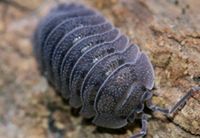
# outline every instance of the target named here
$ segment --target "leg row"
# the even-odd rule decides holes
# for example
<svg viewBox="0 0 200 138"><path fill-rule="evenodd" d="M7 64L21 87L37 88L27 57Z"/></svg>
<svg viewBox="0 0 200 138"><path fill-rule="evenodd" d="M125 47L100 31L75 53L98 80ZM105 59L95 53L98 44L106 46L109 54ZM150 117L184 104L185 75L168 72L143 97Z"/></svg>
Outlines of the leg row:
<svg viewBox="0 0 200 138"><path fill-rule="evenodd" d="M147 115L143 113L141 116L141 118L142 128L140 132L133 135L131 138L136 138L141 137L145 135L146 135L147 131L147 122L148 124L147 119Z"/></svg>

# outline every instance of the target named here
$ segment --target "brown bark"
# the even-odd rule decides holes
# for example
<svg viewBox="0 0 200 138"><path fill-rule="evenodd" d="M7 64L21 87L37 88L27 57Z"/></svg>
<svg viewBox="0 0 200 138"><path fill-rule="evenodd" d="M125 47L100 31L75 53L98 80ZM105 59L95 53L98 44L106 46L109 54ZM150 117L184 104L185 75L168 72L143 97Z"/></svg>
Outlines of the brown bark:
<svg viewBox="0 0 200 138"><path fill-rule="evenodd" d="M20 138L24 137L29 138L64 137L68 138L81 137L105 137L109 138L116 137L127 137L131 136L133 132L139 131L140 126L138 122L120 130L110 130L99 128L91 124L91 120L84 120L81 116L77 115L77 111L71 108L56 95L53 89L49 87L45 80L39 73L37 69L37 65L33 57L30 40L30 37L40 17L45 14L52 5L56 4L52 2L46 2L41 7L40 11L35 12L34 15L30 14L35 5L27 4L30 10L21 10L9 5L6 14L0 16L0 106L0 137L13 138L13 137ZM149 55L155 70L155 90L152 91L155 95L153 99L154 103L164 107L170 107L193 86L200 85L200 15L200 1L196 0L167 0L163 1L151 0L81 0L80 2L93 7L98 10L125 34L129 36L132 42L138 44L143 51ZM200 137L200 94L198 93L189 99L185 106L172 117L167 119L162 113L152 113L149 120L147 137L164 138L195 138ZM5 4L0 2L0 14L5 10ZM39 4L43 2L38 0Z"/></svg>

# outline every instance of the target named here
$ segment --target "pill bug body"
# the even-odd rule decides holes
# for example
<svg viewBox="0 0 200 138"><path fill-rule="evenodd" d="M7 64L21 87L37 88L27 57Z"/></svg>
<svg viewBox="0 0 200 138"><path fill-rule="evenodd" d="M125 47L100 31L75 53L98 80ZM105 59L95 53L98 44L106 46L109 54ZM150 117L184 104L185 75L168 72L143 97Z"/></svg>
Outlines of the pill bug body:
<svg viewBox="0 0 200 138"><path fill-rule="evenodd" d="M61 4L52 9L49 13L39 24L33 36L33 50L41 72L55 89L60 93L63 98L68 99L71 106L76 108L81 107L80 113L86 118L94 117L93 123L99 126L109 128L120 128L124 126L129 122L133 123L135 118L138 118L142 120L142 131L132 137L135 138L146 134L147 122L147 117L143 110L145 102L147 107L154 111L159 111L168 114L172 113L189 98L193 91L199 90L200 88L196 87L191 90L171 109L163 109L152 104L151 99L152 95L151 90L154 84L154 73L152 65L148 58L144 53L140 51L138 46L129 42L128 38L112 25L101 15L95 11L82 5L74 4Z"/></svg>

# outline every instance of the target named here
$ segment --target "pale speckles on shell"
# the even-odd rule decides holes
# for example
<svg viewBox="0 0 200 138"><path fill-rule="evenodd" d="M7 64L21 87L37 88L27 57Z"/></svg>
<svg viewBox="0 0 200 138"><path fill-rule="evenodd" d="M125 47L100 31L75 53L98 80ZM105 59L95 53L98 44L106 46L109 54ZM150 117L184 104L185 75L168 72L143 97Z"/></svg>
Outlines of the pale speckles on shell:
<svg viewBox="0 0 200 138"><path fill-rule="evenodd" d="M132 116L133 111L139 110L137 108L144 104L140 102L140 99L147 89L151 90L154 82L154 74L152 66L146 55L139 51L138 46L129 43L128 39L116 29L98 13L84 6L73 4L70 5L62 4L50 11L50 12L39 24L34 35L34 51L41 70L48 80L63 97L69 100L71 106L76 107L82 106L81 113L84 117L95 117L93 121L96 125L111 128L119 128L127 124L127 120Z"/></svg>

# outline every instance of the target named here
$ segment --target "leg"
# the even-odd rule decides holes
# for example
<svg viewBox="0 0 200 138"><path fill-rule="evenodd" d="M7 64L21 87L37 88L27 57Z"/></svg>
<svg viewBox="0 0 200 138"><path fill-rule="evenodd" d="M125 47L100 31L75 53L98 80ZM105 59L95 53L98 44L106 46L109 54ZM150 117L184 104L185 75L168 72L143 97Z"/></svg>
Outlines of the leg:
<svg viewBox="0 0 200 138"><path fill-rule="evenodd" d="M132 136L130 137L132 138L136 138L141 137L145 135L146 135L147 131L147 118L146 114L143 113L141 117L142 127L141 131L139 133L135 134Z"/></svg>
<svg viewBox="0 0 200 138"><path fill-rule="evenodd" d="M162 108L157 106L152 103L152 99L150 99L146 101L147 107L153 111L158 111L163 113L169 115L175 112L176 112L176 110L180 108L183 104L185 104L188 99L193 95L193 93L200 90L200 86L196 86L198 87L192 87L185 96L184 96L170 109Z"/></svg>
<svg viewBox="0 0 200 138"><path fill-rule="evenodd" d="M143 103L148 100L152 98L153 95L151 91L147 90L143 95L140 100L141 103Z"/></svg>

